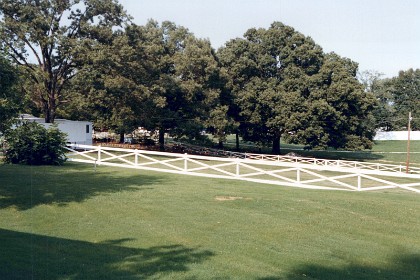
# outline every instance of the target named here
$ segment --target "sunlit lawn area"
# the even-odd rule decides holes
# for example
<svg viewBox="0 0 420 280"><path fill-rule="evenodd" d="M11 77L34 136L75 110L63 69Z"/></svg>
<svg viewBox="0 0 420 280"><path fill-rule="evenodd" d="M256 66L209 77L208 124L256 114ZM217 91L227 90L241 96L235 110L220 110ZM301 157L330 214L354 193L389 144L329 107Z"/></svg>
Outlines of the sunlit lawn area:
<svg viewBox="0 0 420 280"><path fill-rule="evenodd" d="M0 279L420 279L420 194L396 190L372 192L319 191L258 184L231 180L211 179L99 166L96 173L91 165L68 163L61 167L37 167L0 165Z"/></svg>

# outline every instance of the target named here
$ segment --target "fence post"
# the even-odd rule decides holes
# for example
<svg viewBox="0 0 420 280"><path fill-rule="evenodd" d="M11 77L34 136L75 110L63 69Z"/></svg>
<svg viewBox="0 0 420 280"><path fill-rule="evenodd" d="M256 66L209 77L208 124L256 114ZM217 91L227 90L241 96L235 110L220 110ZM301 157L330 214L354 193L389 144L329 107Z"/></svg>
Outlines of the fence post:
<svg viewBox="0 0 420 280"><path fill-rule="evenodd" d="M101 145L99 145L98 148L98 156L97 159L99 165L101 161Z"/></svg>
<svg viewBox="0 0 420 280"><path fill-rule="evenodd" d="M138 164L138 151L139 150L135 149L135 163L136 167Z"/></svg>
<svg viewBox="0 0 420 280"><path fill-rule="evenodd" d="M236 176L239 177L240 173L240 164L239 159L236 159Z"/></svg>
<svg viewBox="0 0 420 280"><path fill-rule="evenodd" d="M358 188L357 186L358 191L361 191L362 185L362 178L360 173L359 172L357 179L358 177Z"/></svg>
<svg viewBox="0 0 420 280"><path fill-rule="evenodd" d="M187 162L188 163L187 153L185 153L184 156L184 171L187 172L188 168Z"/></svg>
<svg viewBox="0 0 420 280"><path fill-rule="evenodd" d="M300 170L301 172L300 168L297 168L297 182L300 183L301 179Z"/></svg>

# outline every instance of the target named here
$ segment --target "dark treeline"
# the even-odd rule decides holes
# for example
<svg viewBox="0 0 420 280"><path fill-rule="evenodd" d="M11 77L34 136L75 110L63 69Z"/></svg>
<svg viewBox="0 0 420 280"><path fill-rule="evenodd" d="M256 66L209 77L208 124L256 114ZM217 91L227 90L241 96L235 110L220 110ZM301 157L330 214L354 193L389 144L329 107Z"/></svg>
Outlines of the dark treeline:
<svg viewBox="0 0 420 280"><path fill-rule="evenodd" d="M334 53L326 53L309 37L280 22L275 22L267 29L250 28L243 37L231 40L216 51L208 40L197 38L186 28L171 22L158 23L152 20L143 26L134 25L122 6L115 0L42 0L38 1L18 0L0 0L1 57L0 108L3 130L7 120L22 112L44 117L47 122L53 122L57 116L77 120L92 120L97 128L111 130L122 135L140 126L159 132L159 142L163 146L165 132L177 137L200 138L203 130L212 133L222 144L230 133L263 145L271 144L274 153L280 152L280 137L291 143L305 144L308 148L366 149L371 147L375 129L399 129L404 127L408 110L418 115L420 70L409 70L392 79L382 79L376 72L365 72L358 76L358 63ZM413 129L420 125L414 120Z"/></svg>

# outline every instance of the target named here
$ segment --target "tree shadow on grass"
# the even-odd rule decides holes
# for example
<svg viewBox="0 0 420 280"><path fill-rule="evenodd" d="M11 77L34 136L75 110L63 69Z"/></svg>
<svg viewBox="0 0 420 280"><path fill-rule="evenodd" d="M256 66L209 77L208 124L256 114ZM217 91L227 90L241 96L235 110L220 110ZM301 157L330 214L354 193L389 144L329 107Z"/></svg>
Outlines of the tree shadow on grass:
<svg viewBox="0 0 420 280"><path fill-rule="evenodd" d="M55 166L26 166L18 165L0 164L0 209L10 207L15 207L19 210L26 210L44 204L50 204L65 205L71 202L82 202L96 195L124 191L136 191L150 189L149 185L153 184L160 181L162 177L147 175L131 175L119 176L117 171L110 173L100 169L95 173L93 166L81 164L68 164L59 167Z"/></svg>
<svg viewBox="0 0 420 280"><path fill-rule="evenodd" d="M211 251L189 248L181 245L161 246L141 249L125 247L120 244L131 239L112 240L101 243L94 243L57 238L0 229L1 248L0 253L0 279L139 279L156 278L165 274L188 271L188 265L194 263L201 263L215 255Z"/></svg>
<svg viewBox="0 0 420 280"><path fill-rule="evenodd" d="M282 279L293 280L326 279L330 280L357 279L381 280L392 279L398 280L402 279L407 280L416 280L420 279L420 254L398 254L388 261L386 266L382 267L369 265L370 264L356 263L342 267L332 267L309 264L303 265L295 269L286 276L260 278L260 280L277 280Z"/></svg>

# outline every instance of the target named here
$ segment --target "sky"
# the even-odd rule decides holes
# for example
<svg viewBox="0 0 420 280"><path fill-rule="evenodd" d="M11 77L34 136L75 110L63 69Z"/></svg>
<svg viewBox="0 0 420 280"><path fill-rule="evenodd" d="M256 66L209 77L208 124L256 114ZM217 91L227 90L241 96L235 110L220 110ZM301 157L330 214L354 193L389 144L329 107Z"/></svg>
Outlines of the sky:
<svg viewBox="0 0 420 280"><path fill-rule="evenodd" d="M118 0L133 18L133 22L143 26L150 18L161 22L167 20L174 22L189 29L196 37L209 39L213 47L217 49L225 44L229 40L242 37L249 28L268 28L272 22L279 21L310 37L327 52L333 52L358 62L360 71L373 70L383 74L387 77L397 76L399 71L411 68L420 68L420 0L415 0Z"/></svg>

